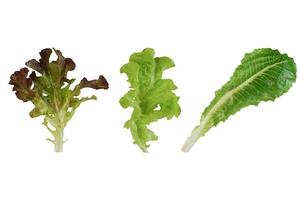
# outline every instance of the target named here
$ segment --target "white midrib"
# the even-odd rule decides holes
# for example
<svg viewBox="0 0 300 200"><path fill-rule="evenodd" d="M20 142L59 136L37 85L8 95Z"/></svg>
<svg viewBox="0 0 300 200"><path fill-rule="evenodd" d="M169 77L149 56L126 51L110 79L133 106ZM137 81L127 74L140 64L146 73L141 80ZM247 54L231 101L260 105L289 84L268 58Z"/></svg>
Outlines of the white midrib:
<svg viewBox="0 0 300 200"><path fill-rule="evenodd" d="M232 98L232 96L243 88L258 77L271 68L283 63L287 62L289 61L285 60L277 63L275 63L264 68L249 78L237 87L225 93L219 100L212 108L204 118L200 121L200 125L194 128L191 135L190 136L186 141L182 148L183 153L184 152L188 152L197 140L207 132L203 131L207 124L213 113L221 107L228 99Z"/></svg>

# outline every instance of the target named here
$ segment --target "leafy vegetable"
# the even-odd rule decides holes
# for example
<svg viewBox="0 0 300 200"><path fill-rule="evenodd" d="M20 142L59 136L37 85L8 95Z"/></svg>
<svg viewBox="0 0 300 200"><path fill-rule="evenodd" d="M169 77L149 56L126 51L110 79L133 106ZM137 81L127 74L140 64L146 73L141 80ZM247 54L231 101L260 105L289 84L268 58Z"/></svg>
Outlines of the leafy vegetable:
<svg viewBox="0 0 300 200"><path fill-rule="evenodd" d="M215 97L209 106L204 110L200 121L200 125L194 128L191 135L187 140L182 149L184 152L188 152L195 142L214 126L216 126L221 122L226 120L241 109L250 105L257 105L262 101L273 101L278 97L282 95L289 90L292 85L296 80L296 65L293 59L286 54L281 54L278 50L274 50L267 48L262 49L257 49L250 53L246 54L230 79L224 86L215 93Z"/></svg>
<svg viewBox="0 0 300 200"><path fill-rule="evenodd" d="M139 146L142 151L147 152L147 147L150 146L146 143L149 141L157 140L157 136L147 127L150 123L165 117L170 120L174 116L178 117L180 114L180 107L178 103L179 98L172 92L177 88L171 79L162 79L162 75L164 70L174 67L173 61L167 57L154 57L154 50L149 48L148 48L139 53L135 53L130 56L129 62L122 67L120 71L122 73L126 73L128 77L128 81L131 85L129 92L120 99L120 103L123 108L133 107L133 112L130 119L125 123L124 127L130 129L135 144Z"/></svg>
<svg viewBox="0 0 300 200"><path fill-rule="evenodd" d="M11 75L9 84L13 85L13 91L15 91L17 97L24 102L30 101L35 105L34 109L29 113L32 118L43 115L45 119L43 123L50 132L54 138L54 140L46 139L54 143L56 153L57 152L62 152L65 141L63 137L64 133L64 129L76 110L82 102L89 100L96 100L96 96L86 97L79 97L82 88L104 89L108 89L108 84L105 78L100 75L98 79L89 81L85 78L82 79L79 84L74 87L74 89L70 89L71 84L76 80L74 79L68 79L67 76L68 72L75 69L75 64L72 59L63 57L62 53L58 50L53 49L58 58L56 61L49 62L49 59L52 53L52 49L46 48L40 52L41 59L38 60L32 59L25 64L33 70L28 78L29 68L23 68ZM36 76L37 72L40 76Z"/></svg>

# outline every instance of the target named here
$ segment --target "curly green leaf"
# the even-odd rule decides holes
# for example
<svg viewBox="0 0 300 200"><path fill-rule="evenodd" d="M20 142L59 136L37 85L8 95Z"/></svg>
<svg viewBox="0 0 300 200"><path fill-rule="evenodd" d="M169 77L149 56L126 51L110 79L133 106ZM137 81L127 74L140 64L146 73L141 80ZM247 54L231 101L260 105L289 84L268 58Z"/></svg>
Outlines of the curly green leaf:
<svg viewBox="0 0 300 200"><path fill-rule="evenodd" d="M149 48L139 53L132 54L128 63L123 66L120 71L127 74L131 90L126 93L119 101L123 108L133 107L133 111L130 119L125 124L125 128L130 129L135 144L139 146L142 151L146 152L149 146L147 142L157 140L158 137L147 127L150 123L162 118L170 119L174 116L178 117L180 114L180 107L178 103L179 96L178 98L173 91L177 88L171 79L162 79L163 71L174 66L173 61L167 57L154 57L154 50Z"/></svg>

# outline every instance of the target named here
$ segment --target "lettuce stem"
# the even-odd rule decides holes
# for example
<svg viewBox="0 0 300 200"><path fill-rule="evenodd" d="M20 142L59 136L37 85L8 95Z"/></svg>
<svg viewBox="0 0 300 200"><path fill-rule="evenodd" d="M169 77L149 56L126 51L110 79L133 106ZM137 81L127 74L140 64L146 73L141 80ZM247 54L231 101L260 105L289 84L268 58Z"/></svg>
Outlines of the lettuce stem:
<svg viewBox="0 0 300 200"><path fill-rule="evenodd" d="M186 153L189 152L189 151L197 141L200 137L204 136L205 132L204 128L205 126L205 124L204 123L200 123L200 125L195 127L192 132L190 136L188 137L181 150Z"/></svg>
<svg viewBox="0 0 300 200"><path fill-rule="evenodd" d="M64 142L63 137L63 129L58 129L57 134L55 137L55 139L53 143L54 143L54 151L57 152L63 152L63 146Z"/></svg>

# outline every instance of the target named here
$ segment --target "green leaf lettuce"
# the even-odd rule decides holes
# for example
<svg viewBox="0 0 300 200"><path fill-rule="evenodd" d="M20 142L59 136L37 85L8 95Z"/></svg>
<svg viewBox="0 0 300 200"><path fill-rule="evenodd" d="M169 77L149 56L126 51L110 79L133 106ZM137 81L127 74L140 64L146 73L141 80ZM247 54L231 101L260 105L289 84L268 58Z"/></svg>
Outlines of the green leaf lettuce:
<svg viewBox="0 0 300 200"><path fill-rule="evenodd" d="M174 63L169 57L155 57L154 49L147 48L141 52L132 54L130 57L129 62L121 68L120 72L126 74L128 78L128 82L130 83L130 89L119 101L122 107L125 108L132 107L133 111L130 119L125 124L125 128L130 129L134 142L134 143L138 145L142 151L147 152L148 145L147 142L157 140L158 138L153 131L150 130L147 126L151 123L163 118L171 119L174 116L178 117L180 114L180 107L178 103L179 97L178 98L172 90L178 89L171 79L162 79L163 71L170 68L174 67Z"/></svg>

